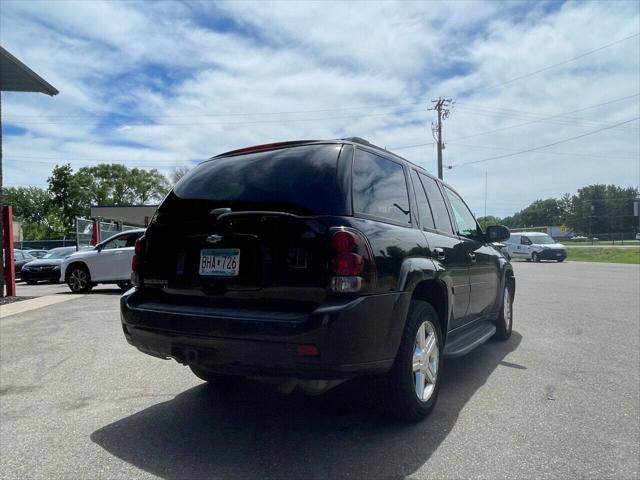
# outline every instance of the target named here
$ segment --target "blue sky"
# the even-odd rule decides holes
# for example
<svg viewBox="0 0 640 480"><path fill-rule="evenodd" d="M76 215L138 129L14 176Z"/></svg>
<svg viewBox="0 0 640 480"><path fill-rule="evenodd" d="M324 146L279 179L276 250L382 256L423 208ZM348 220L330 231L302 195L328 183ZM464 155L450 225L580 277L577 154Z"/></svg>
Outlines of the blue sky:
<svg viewBox="0 0 640 480"><path fill-rule="evenodd" d="M54 164L69 162L75 167L109 161L170 172L175 166L190 165L223 151L259 143L302 138L364 137L434 171L436 154L429 128L435 115L427 109L432 98L443 95L457 100L444 128L445 136L445 179L460 191L479 215L484 212L484 175L488 177L487 213L504 217L538 198L560 195L590 183L640 184L639 123L635 121L542 150L474 164L470 162L517 152L598 130L640 116L640 37L636 36L573 61L514 81L509 81L639 33L640 27L639 3L635 2L338 2L16 2L3 0L0 12L0 43L60 90L59 96L3 93L5 185L43 185Z"/></svg>

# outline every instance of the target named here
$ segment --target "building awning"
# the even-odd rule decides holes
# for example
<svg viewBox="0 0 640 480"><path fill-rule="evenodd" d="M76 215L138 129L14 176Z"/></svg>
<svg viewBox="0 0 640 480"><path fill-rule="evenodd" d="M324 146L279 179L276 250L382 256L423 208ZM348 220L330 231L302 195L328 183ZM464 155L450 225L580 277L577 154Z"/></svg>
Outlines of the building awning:
<svg viewBox="0 0 640 480"><path fill-rule="evenodd" d="M43 93L53 96L60 92L5 49L0 46L0 91L36 92Z"/></svg>

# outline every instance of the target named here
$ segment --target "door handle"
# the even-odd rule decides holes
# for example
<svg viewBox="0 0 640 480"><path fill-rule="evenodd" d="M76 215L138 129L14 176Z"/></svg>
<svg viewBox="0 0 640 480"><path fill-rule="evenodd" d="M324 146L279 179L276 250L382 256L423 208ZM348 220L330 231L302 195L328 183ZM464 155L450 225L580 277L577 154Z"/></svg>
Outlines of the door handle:
<svg viewBox="0 0 640 480"><path fill-rule="evenodd" d="M471 263L475 263L476 261L476 255L473 253L469 253L469 258L470 256Z"/></svg>
<svg viewBox="0 0 640 480"><path fill-rule="evenodd" d="M438 248L434 248L434 251L438 260L444 260L445 258L445 252L443 248L437 247Z"/></svg>

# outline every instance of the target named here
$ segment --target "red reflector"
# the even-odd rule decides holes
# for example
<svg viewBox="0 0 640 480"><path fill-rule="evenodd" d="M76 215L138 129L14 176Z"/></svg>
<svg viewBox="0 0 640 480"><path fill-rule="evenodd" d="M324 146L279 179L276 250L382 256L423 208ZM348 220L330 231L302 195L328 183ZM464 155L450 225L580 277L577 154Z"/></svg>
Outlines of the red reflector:
<svg viewBox="0 0 640 480"><path fill-rule="evenodd" d="M297 351L298 355L303 356L318 356L320 355L320 351L318 347L314 345L308 344L300 344L298 345L297 346Z"/></svg>
<svg viewBox="0 0 640 480"><path fill-rule="evenodd" d="M134 253L138 255L141 253L142 247L142 240L143 239L139 238L135 240Z"/></svg>
<svg viewBox="0 0 640 480"><path fill-rule="evenodd" d="M350 232L346 231L338 231L332 236L331 241L333 248L338 252L350 252L354 250L356 246L356 240L354 234Z"/></svg>
<svg viewBox="0 0 640 480"><path fill-rule="evenodd" d="M131 267L133 272L137 272L139 269L139 259L138 255L137 255L134 254L133 258L132 256L132 262Z"/></svg>
<svg viewBox="0 0 640 480"><path fill-rule="evenodd" d="M362 256L355 253L346 253L342 252L337 254L333 261L333 270L336 275L343 276L352 276L360 274L363 270L364 266L364 260Z"/></svg>

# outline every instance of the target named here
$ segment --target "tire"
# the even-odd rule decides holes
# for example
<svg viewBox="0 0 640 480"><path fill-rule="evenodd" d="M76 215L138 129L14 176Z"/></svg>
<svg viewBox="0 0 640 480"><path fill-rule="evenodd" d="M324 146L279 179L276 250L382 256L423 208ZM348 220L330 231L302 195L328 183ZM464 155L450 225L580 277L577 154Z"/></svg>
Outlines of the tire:
<svg viewBox="0 0 640 480"><path fill-rule="evenodd" d="M386 376L386 386L385 397L388 412L399 419L410 421L417 421L426 417L433 409L437 400L441 382L443 342L438 315L432 306L428 302L413 300L410 305L403 336L396 358L391 370ZM421 390L422 398L418 397L417 390ZM430 344L431 337L434 343Z"/></svg>
<svg viewBox="0 0 640 480"><path fill-rule="evenodd" d="M67 284L72 292L73 293L82 293L89 292L93 288L93 284L91 283L90 272L84 265L76 265L71 268L67 275Z"/></svg>
<svg viewBox="0 0 640 480"><path fill-rule="evenodd" d="M496 320L496 332L493 337L499 340L504 341L510 338L512 332L513 320L513 313L512 302L513 296L507 279L505 279L505 285L502 296L500 311Z"/></svg>
<svg viewBox="0 0 640 480"><path fill-rule="evenodd" d="M557 263L561 263L565 260L563 259L559 259L558 261L557 259Z"/></svg>
<svg viewBox="0 0 640 480"><path fill-rule="evenodd" d="M26 284L29 285L36 285L38 282L35 280L25 280Z"/></svg>
<svg viewBox="0 0 640 480"><path fill-rule="evenodd" d="M117 282L117 286L123 291L126 291L130 289L132 285L130 282L126 281L122 282Z"/></svg>
<svg viewBox="0 0 640 480"><path fill-rule="evenodd" d="M200 379L205 381L210 384L218 386L224 386L228 387L237 385L243 381L245 377L240 376L220 374L208 371L199 367L193 365L189 365L189 367L194 374Z"/></svg>
<svg viewBox="0 0 640 480"><path fill-rule="evenodd" d="M536 263L540 262L540 259L538 253L534 252L533 252L531 256L531 261L535 262Z"/></svg>

